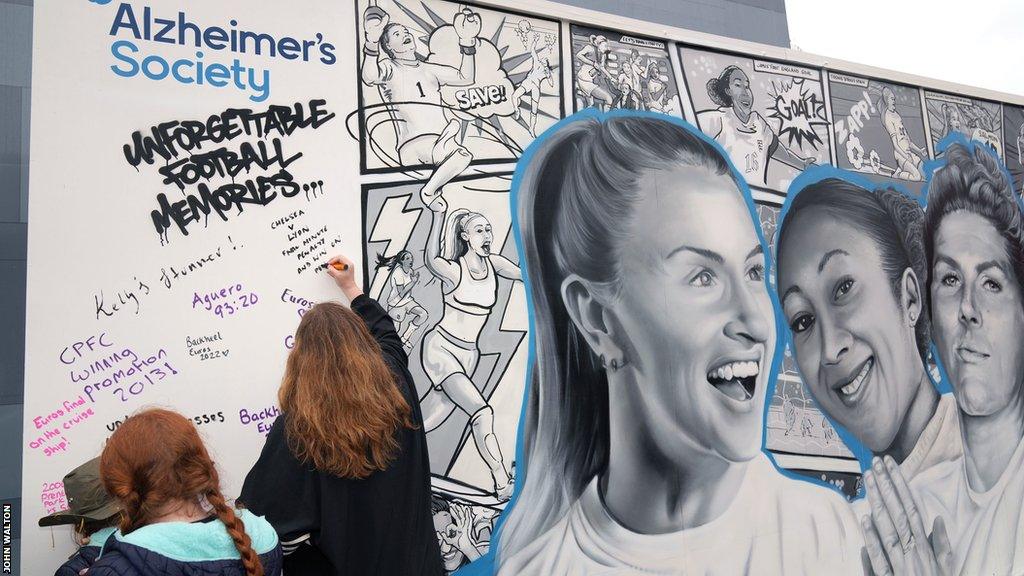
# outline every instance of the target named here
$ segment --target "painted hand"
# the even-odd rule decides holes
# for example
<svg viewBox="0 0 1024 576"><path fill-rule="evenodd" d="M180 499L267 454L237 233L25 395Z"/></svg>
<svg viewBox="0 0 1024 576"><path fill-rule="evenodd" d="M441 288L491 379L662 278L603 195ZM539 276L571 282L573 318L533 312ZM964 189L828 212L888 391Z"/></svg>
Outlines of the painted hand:
<svg viewBox="0 0 1024 576"><path fill-rule="evenodd" d="M477 13L472 11L468 8L464 8L462 11L455 15L453 22L453 26L459 38L460 45L468 47L476 46L477 38L481 30L482 23L481 16Z"/></svg>
<svg viewBox="0 0 1024 576"><path fill-rule="evenodd" d="M363 12L363 21L364 37L367 44L375 47L379 42L384 29L389 22L389 16L382 8L375 6L370 6Z"/></svg>
<svg viewBox="0 0 1024 576"><path fill-rule="evenodd" d="M472 514L470 509L466 506L453 503L451 506L451 512L456 531L456 535L452 544L456 546L461 550L465 550L468 548L474 548L471 532L472 530Z"/></svg>
<svg viewBox="0 0 1024 576"><path fill-rule="evenodd" d="M936 518L930 538L925 529L921 515L906 482L893 459L887 455L884 459L875 458L871 469L864 476L871 508L871 517L866 516L861 520L871 571L877 576L950 576L953 571L953 556L942 518Z"/></svg>

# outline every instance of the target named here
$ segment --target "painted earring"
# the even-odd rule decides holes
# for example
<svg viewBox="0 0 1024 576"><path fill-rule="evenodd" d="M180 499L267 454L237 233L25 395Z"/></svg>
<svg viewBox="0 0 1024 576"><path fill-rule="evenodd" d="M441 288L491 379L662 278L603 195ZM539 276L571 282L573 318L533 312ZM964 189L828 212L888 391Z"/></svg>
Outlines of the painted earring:
<svg viewBox="0 0 1024 576"><path fill-rule="evenodd" d="M607 368L607 364L605 356L602 354L601 356L600 354L600 359L601 367L603 368Z"/></svg>
<svg viewBox="0 0 1024 576"><path fill-rule="evenodd" d="M613 372L618 370L619 366L618 360L616 359L612 359L611 362L611 368Z"/></svg>

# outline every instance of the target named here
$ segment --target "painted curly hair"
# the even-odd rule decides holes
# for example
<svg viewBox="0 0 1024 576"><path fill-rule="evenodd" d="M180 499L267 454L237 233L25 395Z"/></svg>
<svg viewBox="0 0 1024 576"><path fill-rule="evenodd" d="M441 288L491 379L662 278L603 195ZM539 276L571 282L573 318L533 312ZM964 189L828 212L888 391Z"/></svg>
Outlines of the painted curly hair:
<svg viewBox="0 0 1024 576"><path fill-rule="evenodd" d="M1018 286L1024 287L1024 218L1009 179L992 151L985 146L977 143L952 143L942 156L942 165L932 173L928 186L927 213L925 228L926 251L929 263L933 261L935 237L944 217L952 212L965 211L979 215L989 221L1004 240L1005 250L1013 268L1013 274Z"/></svg>

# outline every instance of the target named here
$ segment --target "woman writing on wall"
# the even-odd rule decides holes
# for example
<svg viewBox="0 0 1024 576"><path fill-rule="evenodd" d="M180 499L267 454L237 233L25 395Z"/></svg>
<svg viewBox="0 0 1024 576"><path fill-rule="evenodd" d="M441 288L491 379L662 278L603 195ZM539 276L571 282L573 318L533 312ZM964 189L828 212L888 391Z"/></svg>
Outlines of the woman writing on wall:
<svg viewBox="0 0 1024 576"><path fill-rule="evenodd" d="M908 481L937 465L960 458L962 451L953 396L940 396L926 373L926 364L931 340L927 289L928 273L923 240L924 212L918 203L893 188L869 189L849 181L830 177L810 184L798 192L780 226L778 250L779 289L784 316L792 335L793 351L804 383L824 412L878 457L890 456L899 465Z"/></svg>
<svg viewBox="0 0 1024 576"><path fill-rule="evenodd" d="M221 491L218 473L192 421L175 412L161 409L150 409L128 418L108 440L100 458L100 473L107 492L119 501L122 511L119 531L108 539L98 560L88 571L89 576L152 576L204 574L226 576L279 576L281 572L281 549L276 532L264 518L228 505Z"/></svg>
<svg viewBox="0 0 1024 576"><path fill-rule="evenodd" d="M347 265L345 270L326 268L351 304L351 309L333 301L318 304L304 314L297 330L278 396L282 413L274 423L259 459L247 476L239 500L256 513L264 514L281 536L286 552L286 571L298 574L441 575L440 553L431 518L429 464L425 436L403 345L391 318L377 302L363 294L355 280L353 263L340 255L329 262Z"/></svg>
<svg viewBox="0 0 1024 576"><path fill-rule="evenodd" d="M443 197L437 197L429 206L433 213L430 235L425 250L425 265L441 282L444 307L441 319L423 338L421 353L422 366L433 386L420 400L426 431L430 432L442 424L457 406L469 415L472 435L477 449L490 471L496 495L501 500L508 500L512 493L513 485L494 432L494 411L471 379L480 356L478 339L497 301L498 276L513 280L521 280L519 267L499 254L492 253L493 234L490 222L482 214L459 208L447 215L447 203Z"/></svg>
<svg viewBox="0 0 1024 576"><path fill-rule="evenodd" d="M536 353L524 431L527 476L499 534L499 574L605 574L616 569L656 573L745 574L753 570L768 574L861 574L860 541L854 517L840 496L822 487L784 478L760 451L765 397L775 351L775 320L766 275L766 256L745 188L720 150L688 125L649 117L616 115L568 122L536 146L528 162L521 162L517 173L523 256L531 282Z"/></svg>

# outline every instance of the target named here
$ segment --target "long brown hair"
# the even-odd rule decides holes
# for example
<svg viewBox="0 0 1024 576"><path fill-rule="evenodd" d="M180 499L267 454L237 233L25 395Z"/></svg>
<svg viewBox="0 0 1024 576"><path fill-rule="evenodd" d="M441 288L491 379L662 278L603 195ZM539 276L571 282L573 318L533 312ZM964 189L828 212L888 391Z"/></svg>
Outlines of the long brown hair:
<svg viewBox="0 0 1024 576"><path fill-rule="evenodd" d="M225 526L239 552L248 576L264 576L263 567L241 520L227 503L220 490L218 472L193 423L178 413L163 409L149 409L128 418L107 441L100 460L100 473L106 490L122 503L121 533L127 534L149 523L163 512L167 502L177 500L199 502L202 497L212 505L218 517Z"/></svg>
<svg viewBox="0 0 1024 576"><path fill-rule="evenodd" d="M387 467L394 458L399 447L396 431L401 426L413 428L410 407L394 382L395 377L385 363L380 348L359 316L338 303L320 303L304 314L296 332L294 346L288 358L285 373L279 392L279 404L286 417L286 434L290 449L301 460L312 463L316 469L346 478L362 478Z"/></svg>

